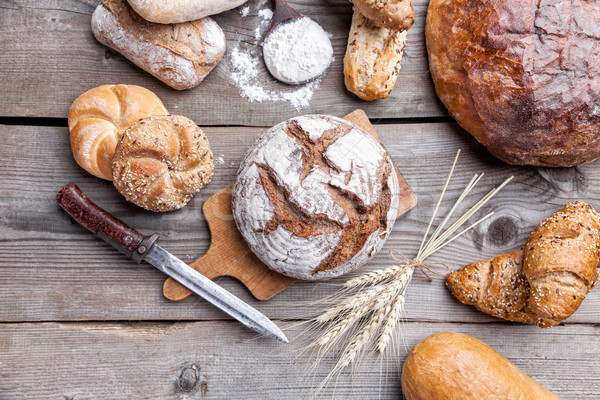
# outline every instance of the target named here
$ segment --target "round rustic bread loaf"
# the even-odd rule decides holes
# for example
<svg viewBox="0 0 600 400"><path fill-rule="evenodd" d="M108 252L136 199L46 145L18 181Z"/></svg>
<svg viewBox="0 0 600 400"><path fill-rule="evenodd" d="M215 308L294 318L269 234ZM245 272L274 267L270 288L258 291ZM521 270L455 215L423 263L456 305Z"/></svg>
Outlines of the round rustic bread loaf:
<svg viewBox="0 0 600 400"><path fill-rule="evenodd" d="M362 265L382 247L394 224L399 202L399 182L391 159L380 143L359 127L344 120L330 116L308 115L288 120L275 126L263 134L250 149L242 162L233 190L232 206L234 219L239 230L256 256L273 270L288 276L305 280L328 279L348 272Z"/></svg>
<svg viewBox="0 0 600 400"><path fill-rule="evenodd" d="M126 130L117 146L113 162L113 183L120 193L129 201L149 210L161 212L178 209L186 205L193 195L210 181L214 169L212 153L207 139L201 129L186 117L175 115L166 115L143 119Z"/></svg>
<svg viewBox="0 0 600 400"><path fill-rule="evenodd" d="M430 69L437 93L453 118L495 156L508 163L542 166L571 166L592 161L600 156L600 10L596 2L583 0L562 1L514 0L431 0L427 14L426 37Z"/></svg>
<svg viewBox="0 0 600 400"><path fill-rule="evenodd" d="M152 92L142 87L133 85L104 85L92 89L84 93L75 100L70 109L68 119L68 123L73 154L77 163L88 172L97 177L108 180L112 180L112 164L115 147L126 129L141 119L155 115L164 115L169 114L160 99Z"/></svg>

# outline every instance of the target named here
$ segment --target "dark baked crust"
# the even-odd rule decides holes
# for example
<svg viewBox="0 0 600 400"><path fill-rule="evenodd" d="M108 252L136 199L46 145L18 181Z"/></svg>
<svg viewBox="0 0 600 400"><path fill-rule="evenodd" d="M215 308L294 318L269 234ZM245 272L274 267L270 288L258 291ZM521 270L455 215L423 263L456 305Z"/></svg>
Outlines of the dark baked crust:
<svg viewBox="0 0 600 400"><path fill-rule="evenodd" d="M426 37L430 69L437 93L453 118L495 156L510 164L524 164L542 166L572 166L592 161L600 156L600 40L600 8L596 2L583 0L564 1L556 0L431 0L427 14Z"/></svg>

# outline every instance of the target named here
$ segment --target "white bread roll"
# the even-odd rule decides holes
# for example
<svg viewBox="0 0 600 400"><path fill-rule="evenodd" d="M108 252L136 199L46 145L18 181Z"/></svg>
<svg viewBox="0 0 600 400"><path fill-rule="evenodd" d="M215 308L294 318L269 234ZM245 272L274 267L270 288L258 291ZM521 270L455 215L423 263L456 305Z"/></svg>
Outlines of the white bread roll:
<svg viewBox="0 0 600 400"><path fill-rule="evenodd" d="M129 3L136 12L145 19L152 22L164 24L178 23L195 20L220 13L234 8L243 4L248 0L128 0Z"/></svg>

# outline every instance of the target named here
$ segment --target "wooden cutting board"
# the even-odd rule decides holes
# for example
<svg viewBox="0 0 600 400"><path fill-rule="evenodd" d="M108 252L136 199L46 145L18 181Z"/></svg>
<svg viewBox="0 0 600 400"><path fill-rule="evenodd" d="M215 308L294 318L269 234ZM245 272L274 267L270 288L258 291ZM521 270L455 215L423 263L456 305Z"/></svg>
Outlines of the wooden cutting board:
<svg viewBox="0 0 600 400"><path fill-rule="evenodd" d="M231 206L231 195L233 184L229 186L207 199L203 205L203 211L211 232L211 241L209 249L203 256L189 264L194 269L211 279L223 276L231 276L241 281L258 300L267 300L279 293L297 281L296 279L287 277L271 270L256 257L248 247L242 236L237 229L233 218ZM400 200L397 218L416 206L416 198L404 179L396 167L399 180L400 192ZM166 298L175 301L181 300L193 293L170 277L163 284L163 293ZM364 129L379 141L378 136L365 113L361 110L356 110L343 118L359 126Z"/></svg>

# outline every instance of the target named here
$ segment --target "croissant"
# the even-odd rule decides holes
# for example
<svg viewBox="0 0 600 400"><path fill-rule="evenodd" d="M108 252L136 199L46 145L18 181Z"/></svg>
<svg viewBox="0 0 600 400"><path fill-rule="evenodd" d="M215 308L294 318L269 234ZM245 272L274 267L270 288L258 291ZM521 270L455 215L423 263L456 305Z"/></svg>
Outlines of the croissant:
<svg viewBox="0 0 600 400"><path fill-rule="evenodd" d="M598 281L598 272L597 267L600 260L600 216L592 206L583 202L572 202L540 223L531 234L526 245L512 252L496 256L486 261L470 264L448 275L446 283L452 294L462 303L472 305L482 312L511 321L534 324L541 328L553 327L573 314L580 305L585 297Z"/></svg>
<svg viewBox="0 0 600 400"><path fill-rule="evenodd" d="M140 119L155 115L164 115L169 114L160 99L152 92L142 87L133 85L104 85L92 89L84 93L75 100L70 109L68 119L68 123L73 154L77 163L88 172L97 177L108 180L112 180L112 162L115 149L125 130Z"/></svg>

